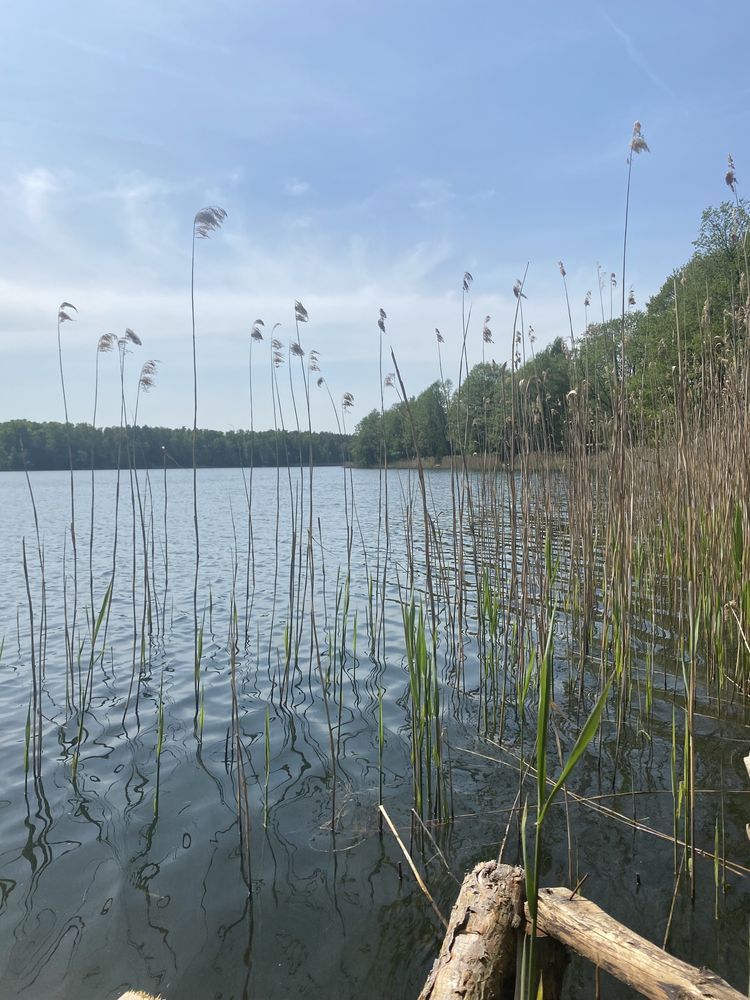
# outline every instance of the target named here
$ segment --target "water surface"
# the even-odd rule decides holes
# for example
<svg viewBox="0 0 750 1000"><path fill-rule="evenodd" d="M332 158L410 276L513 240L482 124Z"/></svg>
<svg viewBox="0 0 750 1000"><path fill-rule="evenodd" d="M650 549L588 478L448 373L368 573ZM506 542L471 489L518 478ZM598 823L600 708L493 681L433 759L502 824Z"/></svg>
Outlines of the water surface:
<svg viewBox="0 0 750 1000"><path fill-rule="evenodd" d="M410 876L398 847L377 822L382 772L383 801L418 860L435 897L447 913L465 869L496 854L507 833L505 861L520 860L518 832L520 717L511 697L520 655L506 635L496 641L509 681L502 727L480 695L482 668L492 651L477 640L477 619L468 602L461 636L445 610L436 569L443 764L449 819L427 823L451 870L427 838L412 836L411 715L402 608L412 595L427 602L421 505L415 474L389 473L388 566L380 473L328 468L314 470L311 532L308 472L208 470L199 473L200 564L197 608L203 635L198 708L195 687L193 592L195 562L191 471L122 473L96 475L92 543L90 475L75 473L75 559L71 535L70 480L66 473L32 473L30 487L22 473L0 474L0 770L0 997L111 998L130 985L170 997L406 997L416 995L441 940L441 927ZM655 941L664 935L674 891L673 844L616 818L569 801L570 845L563 800L550 817L543 854L543 884L572 884L586 873L585 894ZM673 806L670 771L672 712L684 702L674 665L674 641L667 627L657 641L647 624L635 629L635 677L643 673L647 647L656 649L653 717L647 727L635 707L617 733L613 715L576 774L571 787L637 823L671 835ZM747 733L740 704L716 705L706 694L700 706L697 843L712 852L717 815L722 818L725 855L742 865L749 863L744 826L750 813L741 760ZM745 878L728 870L715 919L714 862L699 859L697 901L676 895L670 942L675 954L715 969L744 989L750 895ZM563 747L568 747L591 703L578 707L578 679L564 653L572 647L560 626L554 717ZM235 745L231 737L233 667L251 818L250 890L242 879ZM456 577L450 475L427 473L428 506L445 555L444 575ZM25 729L32 688L32 634L35 662L44 661L42 774L24 766ZM90 637L111 577L117 523L116 572L103 656L97 658L82 727L79 707L90 659ZM487 534L464 552L466 588L476 594L476 569L501 577L497 546ZM373 579L386 579L382 632L373 652L366 632ZM568 973L568 995L589 993L593 974L581 964ZM66 620L75 655L66 658Z"/></svg>

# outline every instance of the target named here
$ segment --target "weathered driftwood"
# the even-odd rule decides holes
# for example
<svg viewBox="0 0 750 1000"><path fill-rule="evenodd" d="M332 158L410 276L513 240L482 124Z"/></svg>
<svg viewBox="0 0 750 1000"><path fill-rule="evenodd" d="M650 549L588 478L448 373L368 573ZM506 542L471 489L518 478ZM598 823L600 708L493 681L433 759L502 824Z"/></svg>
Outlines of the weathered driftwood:
<svg viewBox="0 0 750 1000"><path fill-rule="evenodd" d="M517 929L523 924L523 870L491 861L478 864L465 878L453 909L440 953L419 996L420 1000L498 1000L506 986L515 978Z"/></svg>
<svg viewBox="0 0 750 1000"><path fill-rule="evenodd" d="M562 942L641 994L654 1000L742 1000L743 996L722 979L707 969L698 969L672 956L610 917L595 904L580 896L572 896L570 889L548 888L540 890L538 905L538 926L540 930Z"/></svg>
<svg viewBox="0 0 750 1000"><path fill-rule="evenodd" d="M157 996L141 991L129 990L119 997L119 1000L162 1000L161 996Z"/></svg>

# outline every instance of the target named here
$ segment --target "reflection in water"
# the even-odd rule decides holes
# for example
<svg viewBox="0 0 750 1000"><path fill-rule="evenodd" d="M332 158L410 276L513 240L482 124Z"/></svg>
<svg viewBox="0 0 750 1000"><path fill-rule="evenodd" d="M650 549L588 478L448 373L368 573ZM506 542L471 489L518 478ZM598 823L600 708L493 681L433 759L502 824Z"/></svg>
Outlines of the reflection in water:
<svg viewBox="0 0 750 1000"><path fill-rule="evenodd" d="M277 496L275 470L254 470L253 546L242 523L244 484L235 470L201 474L204 649L200 670L201 700L196 717L192 625L192 535L189 473L170 472L168 542L162 528L163 483L149 478L145 519L151 594L159 596L151 633L143 629L142 595L131 601L133 519L123 503L117 584L83 722L71 708L59 571L65 528L58 501L66 475L33 476L47 571L44 781L23 769L23 732L29 701L29 665L18 538L34 531L24 481L6 473L0 526L0 605L6 637L0 698L0 762L5 776L0 803L0 918L10 931L0 936L0 997L110 997L129 984L170 997L415 996L441 933L432 912L410 880L400 878L400 850L378 825L380 792L445 912L456 896L456 877L478 860L496 855L507 831L506 861L518 858L518 817L523 797L517 755L531 756L533 721L526 720L523 749L516 686L526 653L523 637L507 631L508 597L462 611L462 632L443 583L438 583L442 744L450 777L452 822L425 821L435 843L412 820L412 717L401 608L407 579L420 583L420 566L405 551L423 545L415 478L392 476L389 590L373 598L369 583L385 552L378 536L378 473L351 471L347 509L342 508L341 470L315 470L317 572L305 583L305 533L292 535L290 506L307 499L294 474ZM641 824L626 826L570 798L571 849L563 800L551 810L545 835L544 880L553 884L587 874L587 892L627 924L664 930L674 887L672 845L643 831L672 831L671 724L682 686L674 678L674 642L667 628L635 628L634 701L644 693L647 657L662 657L663 685L652 685L647 728L638 714L609 721L576 775L576 789ZM700 844L712 849L717 814L722 820L727 856L740 858L747 812L737 739L744 736L741 711L725 705L719 722L703 691L706 712L698 736L699 785L726 792L702 796L695 821ZM744 976L745 949L724 928L747 922L749 888L728 868L730 890L715 927L712 861L701 859L695 910L679 896L671 939L676 952L698 955L737 982ZM585 658L562 637L553 718L563 746L568 748L590 703L577 705ZM236 662L238 739L247 754L253 896L241 878L229 643L239 634ZM469 545L476 542L494 588L505 587L500 541L478 522L462 551L445 544L443 579L461 568L474 595L481 591ZM436 534L451 535L450 480L439 473L428 476ZM97 524L93 592L103 594L111 565L111 522ZM229 628L235 560L239 579L255 579L253 593L238 593L236 633ZM113 509L115 478L100 474L96 491L101 511ZM320 651L331 724L321 696L316 651ZM308 630L312 598L318 623L317 648ZM379 623L372 656L367 616ZM489 661L497 666L494 680L479 669ZM534 586L529 585L529 620L534 621ZM89 663L83 630L82 674ZM350 524L359 542L348 552ZM290 578L302 585L290 598ZM76 777L71 774L81 732Z"/></svg>

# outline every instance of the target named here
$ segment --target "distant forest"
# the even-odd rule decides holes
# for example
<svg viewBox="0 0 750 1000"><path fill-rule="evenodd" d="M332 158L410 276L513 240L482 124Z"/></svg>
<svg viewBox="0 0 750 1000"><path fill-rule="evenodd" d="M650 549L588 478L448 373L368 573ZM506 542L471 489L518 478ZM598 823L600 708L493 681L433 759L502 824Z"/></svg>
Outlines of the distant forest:
<svg viewBox="0 0 750 1000"><path fill-rule="evenodd" d="M132 464L141 468L181 467L192 468L192 430L145 426L124 428L116 427L96 428L86 423L72 424L14 420L0 424L0 471L69 469L71 459L74 469L112 469ZM262 432L198 430L196 442L196 462L199 467L279 466L307 464L309 460L309 436L307 432L267 430ZM312 456L315 465L337 465L348 459L349 436L326 432L312 433Z"/></svg>

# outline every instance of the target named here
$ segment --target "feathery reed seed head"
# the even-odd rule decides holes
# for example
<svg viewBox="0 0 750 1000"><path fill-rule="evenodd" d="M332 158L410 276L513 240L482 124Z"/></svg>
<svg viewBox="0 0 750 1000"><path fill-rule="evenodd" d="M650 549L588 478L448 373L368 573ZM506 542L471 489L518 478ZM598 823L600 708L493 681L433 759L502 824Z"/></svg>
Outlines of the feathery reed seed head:
<svg viewBox="0 0 750 1000"><path fill-rule="evenodd" d="M636 121L633 126L633 133L630 144L630 148L631 152L638 154L642 152L651 152L642 134L640 121Z"/></svg>
<svg viewBox="0 0 750 1000"><path fill-rule="evenodd" d="M294 308L295 308L295 319L298 323L301 322L303 323L308 322L309 317L307 311L303 305L300 301L296 300Z"/></svg>
<svg viewBox="0 0 750 1000"><path fill-rule="evenodd" d="M66 302L62 302L59 307L58 312L58 322L62 323L66 321L73 321L73 317L69 314L68 310L71 310L77 313L77 308L72 303Z"/></svg>
<svg viewBox="0 0 750 1000"><path fill-rule="evenodd" d="M144 392L148 392L154 386L157 369L159 363L157 359L152 359L145 362L142 366L139 381L139 389Z"/></svg>
<svg viewBox="0 0 750 1000"><path fill-rule="evenodd" d="M725 176L725 181L732 191L732 192L736 194L736 185L737 181L735 171L735 166L732 155L730 153L727 158L728 168L727 172Z"/></svg>
<svg viewBox="0 0 750 1000"><path fill-rule="evenodd" d="M97 351L100 353L107 353L112 350L117 339L113 333L105 333L99 339L97 345Z"/></svg>
<svg viewBox="0 0 750 1000"><path fill-rule="evenodd" d="M198 211L194 218L194 238L204 239L209 238L211 234L220 228L227 216L226 211L222 208L215 206L209 206Z"/></svg>
<svg viewBox="0 0 750 1000"><path fill-rule="evenodd" d="M473 277L470 272L466 271L463 277L463 282L462 284L463 292L468 292L473 281Z"/></svg>

